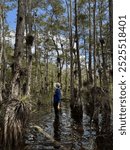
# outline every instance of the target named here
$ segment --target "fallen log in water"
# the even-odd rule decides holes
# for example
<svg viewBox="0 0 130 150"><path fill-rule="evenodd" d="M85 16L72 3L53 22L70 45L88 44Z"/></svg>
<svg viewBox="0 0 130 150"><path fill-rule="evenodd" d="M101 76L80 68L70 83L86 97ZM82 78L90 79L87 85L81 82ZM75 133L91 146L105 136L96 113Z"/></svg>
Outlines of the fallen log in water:
<svg viewBox="0 0 130 150"><path fill-rule="evenodd" d="M31 127L35 129L39 132L41 133L47 138L54 144L54 147L58 147L63 150L68 150L68 148L64 147L61 143L57 141L49 134L43 130L40 126L36 125L32 126Z"/></svg>

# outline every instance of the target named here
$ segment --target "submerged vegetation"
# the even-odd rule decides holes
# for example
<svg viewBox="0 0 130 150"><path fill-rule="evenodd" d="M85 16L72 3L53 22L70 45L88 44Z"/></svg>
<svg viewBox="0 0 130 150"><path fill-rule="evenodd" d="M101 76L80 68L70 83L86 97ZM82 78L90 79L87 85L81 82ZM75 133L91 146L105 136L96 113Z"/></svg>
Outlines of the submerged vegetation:
<svg viewBox="0 0 130 150"><path fill-rule="evenodd" d="M113 65L113 33L112 0L51 0L20 0L16 1L12 0L1 0L0 3L0 144L0 149L10 150L19 149L30 149L26 144L26 139L30 134L30 130L34 132L35 135L39 133L45 136L43 143L48 139L54 144L50 149L82 149L82 144L85 143L84 149L95 150L112 149L112 95ZM54 115L53 103L54 85L58 81L61 85L62 96L61 109L58 116ZM16 21L16 30L11 28L11 25L7 22L12 13L17 18L12 18L12 20ZM43 127L50 126L49 129L54 128L54 135L45 131ZM38 124L34 124L37 114L40 113L41 108L43 116L39 115L39 120ZM79 141L78 137L81 138L81 143L75 146L74 136ZM54 117L44 122L40 118L44 120L48 116L52 115ZM67 146L63 141L67 141L70 137L71 144ZM68 134L68 129L70 133L74 131L75 135ZM46 110L50 109L49 114L46 114ZM63 124L61 122L67 122L68 126ZM59 141L60 132L62 141ZM106 139L110 143L106 145ZM64 129L60 129L62 124ZM66 133L66 137L62 135ZM42 122L42 127L39 126ZM37 149L41 148L33 148Z"/></svg>

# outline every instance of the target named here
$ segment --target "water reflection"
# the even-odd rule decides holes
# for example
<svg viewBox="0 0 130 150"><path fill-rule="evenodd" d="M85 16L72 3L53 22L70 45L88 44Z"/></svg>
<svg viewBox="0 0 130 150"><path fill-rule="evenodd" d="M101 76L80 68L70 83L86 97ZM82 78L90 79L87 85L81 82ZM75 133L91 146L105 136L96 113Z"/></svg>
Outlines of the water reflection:
<svg viewBox="0 0 130 150"><path fill-rule="evenodd" d="M96 149L97 150L113 150L113 140L112 139L113 135L111 134L107 135L98 135L96 138L95 143L96 141L96 147L95 145Z"/></svg>
<svg viewBox="0 0 130 150"><path fill-rule="evenodd" d="M72 120L71 124L72 130L72 136L73 138L72 143L76 143L71 145L73 146L70 148L75 149L85 149L81 146L83 146L82 139L84 133L83 122L83 113L82 106L76 106L78 107L74 107L72 108L71 106L71 116Z"/></svg>
<svg viewBox="0 0 130 150"><path fill-rule="evenodd" d="M42 123L42 128L54 138L59 144L53 145L54 144L50 145L51 141L48 142L48 140L44 139L46 137L43 137L42 142L41 142L44 148L41 149L49 148L52 149L56 148L57 150L58 148L61 150L61 145L69 149L76 150L112 150L112 135L109 134L111 133L105 132L101 132L101 130L100 129L98 134L97 129L92 123L92 128L90 128L90 114L92 113L88 113L92 110L88 110L85 106L83 107L71 107L70 109L70 103L68 102L62 102L62 111L60 110L56 115L54 109L52 106L52 111L47 111L48 106L46 109L40 109L40 111L33 116L33 122L34 122L40 126L41 126ZM39 138L36 138L34 142L35 146L37 141L37 145L39 145ZM101 128L102 127L102 123L98 123L100 124L96 124ZM37 132L37 137L41 137L42 136L38 134ZM102 121L101 117L99 116L100 120ZM39 150L36 147L35 150ZM33 149L28 149L31 150Z"/></svg>
<svg viewBox="0 0 130 150"><path fill-rule="evenodd" d="M61 126L59 117L61 116L59 116L60 114L57 115L55 115L55 118L53 123L54 131L54 138L56 141L60 141L61 139Z"/></svg>

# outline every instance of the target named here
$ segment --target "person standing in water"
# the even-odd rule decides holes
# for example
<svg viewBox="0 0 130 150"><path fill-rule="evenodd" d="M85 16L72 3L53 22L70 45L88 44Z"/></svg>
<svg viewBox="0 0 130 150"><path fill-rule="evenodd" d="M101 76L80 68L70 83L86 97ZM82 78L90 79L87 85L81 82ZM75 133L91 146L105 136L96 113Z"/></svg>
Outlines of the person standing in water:
<svg viewBox="0 0 130 150"><path fill-rule="evenodd" d="M55 114L57 114L59 109L60 109L61 98L61 94L60 83L56 83L55 86L55 91L53 99L53 104L55 112Z"/></svg>

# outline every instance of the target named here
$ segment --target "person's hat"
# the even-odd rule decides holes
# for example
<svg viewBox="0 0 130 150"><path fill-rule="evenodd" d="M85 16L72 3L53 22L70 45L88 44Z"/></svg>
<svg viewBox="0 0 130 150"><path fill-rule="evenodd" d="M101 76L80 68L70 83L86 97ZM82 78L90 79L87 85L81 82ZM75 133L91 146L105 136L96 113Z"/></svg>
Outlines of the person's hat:
<svg viewBox="0 0 130 150"><path fill-rule="evenodd" d="M60 83L56 82L58 83L54 83L54 87L56 88L60 88Z"/></svg>

